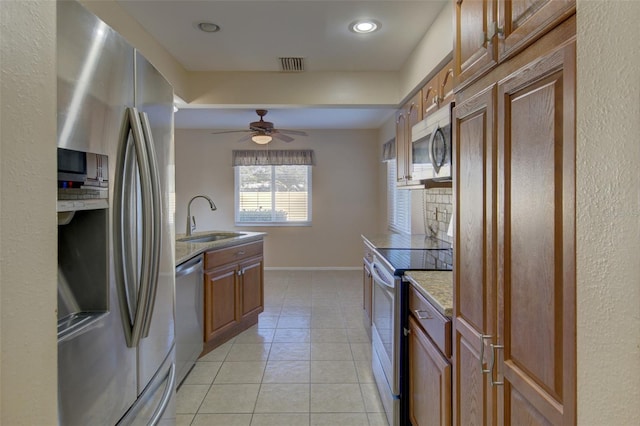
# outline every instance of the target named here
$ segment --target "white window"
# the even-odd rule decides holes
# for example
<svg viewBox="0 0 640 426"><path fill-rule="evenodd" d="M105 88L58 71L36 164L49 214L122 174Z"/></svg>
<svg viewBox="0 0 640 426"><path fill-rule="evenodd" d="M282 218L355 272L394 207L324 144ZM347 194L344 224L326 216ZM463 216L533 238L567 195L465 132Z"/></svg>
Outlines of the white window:
<svg viewBox="0 0 640 426"><path fill-rule="evenodd" d="M397 189L396 163L395 159L386 162L387 166L387 200L388 222L389 229L394 232L411 233L411 206L410 191Z"/></svg>
<svg viewBox="0 0 640 426"><path fill-rule="evenodd" d="M271 164L261 164L239 165L234 151L235 177L235 222L237 226L309 226L311 223L312 165L288 164L281 165ZM252 154L254 156L241 161L255 163L261 161ZM263 162L277 162L271 156Z"/></svg>

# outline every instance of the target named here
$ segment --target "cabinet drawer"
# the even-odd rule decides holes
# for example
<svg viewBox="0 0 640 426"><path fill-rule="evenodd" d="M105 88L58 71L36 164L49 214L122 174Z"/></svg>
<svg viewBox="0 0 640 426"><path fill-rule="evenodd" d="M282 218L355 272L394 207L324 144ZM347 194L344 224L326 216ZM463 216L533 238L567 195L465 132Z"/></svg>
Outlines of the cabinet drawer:
<svg viewBox="0 0 640 426"><path fill-rule="evenodd" d="M412 315L438 347L447 358L451 358L451 320L441 315L411 284L409 290L409 307L410 315Z"/></svg>
<svg viewBox="0 0 640 426"><path fill-rule="evenodd" d="M254 242L211 251L207 252L205 256L205 269L209 269L236 262L251 257L263 255L263 244L262 240L257 242Z"/></svg>

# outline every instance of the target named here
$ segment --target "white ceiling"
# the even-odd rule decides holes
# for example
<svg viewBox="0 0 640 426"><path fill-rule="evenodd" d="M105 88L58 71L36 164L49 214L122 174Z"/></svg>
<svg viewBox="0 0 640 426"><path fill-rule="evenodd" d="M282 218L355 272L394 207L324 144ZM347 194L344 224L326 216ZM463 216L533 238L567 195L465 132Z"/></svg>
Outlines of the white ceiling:
<svg viewBox="0 0 640 426"><path fill-rule="evenodd" d="M393 0L234 0L230 1L210 0L188 1L166 0L117 0L127 13L135 19L189 71L245 71L268 72L279 71L278 56L301 56L305 58L306 72L323 71L396 71L400 69L440 11L447 0L421 0L415 1ZM271 106L270 121L280 128L375 128L389 116L390 110L377 108L299 108ZM247 109L237 110L216 106L181 109L176 115L176 128L245 128L256 116L252 109L261 105L249 105ZM356 34L348 30L348 23L360 18L370 18L381 22L381 31L368 35ZM214 22L222 28L218 33L204 33L195 28L200 21Z"/></svg>

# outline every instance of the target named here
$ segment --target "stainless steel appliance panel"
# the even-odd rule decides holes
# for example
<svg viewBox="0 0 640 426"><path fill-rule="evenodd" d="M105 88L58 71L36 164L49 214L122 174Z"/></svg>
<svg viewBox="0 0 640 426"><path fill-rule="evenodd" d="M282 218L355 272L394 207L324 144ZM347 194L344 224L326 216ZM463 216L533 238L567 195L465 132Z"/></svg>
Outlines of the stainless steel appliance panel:
<svg viewBox="0 0 640 426"><path fill-rule="evenodd" d="M115 424L126 414L126 423L156 421L172 423L175 411L172 400L175 395L174 333L175 262L174 257L174 177L172 88L163 78L114 31L75 1L58 1L58 147L106 155L109 159L109 195L105 226L107 261L105 271L95 269L95 274L102 274L108 284L104 291L109 295L106 311L94 316L90 315L78 332L63 335L58 344L60 424ZM143 75L135 78L136 62ZM84 238L91 239L96 237L89 232ZM133 105L140 105L140 115Z"/></svg>
<svg viewBox="0 0 640 426"><path fill-rule="evenodd" d="M175 410L175 401L176 373L174 360L175 356L173 349L167 356L161 366L136 401L127 414L118 422L118 426L147 426L151 425L166 426L174 426L176 421Z"/></svg>
<svg viewBox="0 0 640 426"><path fill-rule="evenodd" d="M125 107L133 103L133 50L123 38L75 2L63 1L57 4L58 104L58 147L102 154L112 158L116 158L118 136ZM108 311L71 338L58 344L59 423L67 425L115 424L136 399L136 350L128 347L125 340L113 274L102 271L108 278ZM108 245L109 259L112 259L112 244L109 236L104 244ZM116 161L109 161L109 175L113 176ZM111 230L111 214L104 224ZM107 264L111 271L114 263L108 259ZM89 239L95 237L89 233L83 237ZM113 182L108 193L113 194Z"/></svg>
<svg viewBox="0 0 640 426"><path fill-rule="evenodd" d="M400 277L395 276L391 267L387 267L375 254L372 266L373 287L372 292L372 365L375 381L378 388L388 421L393 426L400 425L401 372L400 359L402 325L401 320L402 282Z"/></svg>
<svg viewBox="0 0 640 426"><path fill-rule="evenodd" d="M201 255L179 265L176 269L176 358L177 384L180 385L196 361L203 348L203 302L204 298L203 289L203 256Z"/></svg>
<svg viewBox="0 0 640 426"><path fill-rule="evenodd" d="M135 104L140 114L148 118L152 142L161 199L159 248L159 262L154 306L147 336L142 339L139 346L139 383L144 384L150 381L164 360L166 355L174 345L175 325L175 268L174 245L175 237L173 200L175 196L174 182L173 119L173 88L164 78L140 53L136 52Z"/></svg>

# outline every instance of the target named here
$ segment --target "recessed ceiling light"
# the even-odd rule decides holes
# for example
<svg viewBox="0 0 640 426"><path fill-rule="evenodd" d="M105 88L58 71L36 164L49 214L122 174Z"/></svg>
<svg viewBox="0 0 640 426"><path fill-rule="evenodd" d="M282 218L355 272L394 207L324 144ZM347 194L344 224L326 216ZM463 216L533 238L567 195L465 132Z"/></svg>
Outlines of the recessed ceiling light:
<svg viewBox="0 0 640 426"><path fill-rule="evenodd" d="M360 20L353 22L348 26L350 30L356 33L371 33L376 31L381 28L381 24L377 21L366 19L368 20Z"/></svg>
<svg viewBox="0 0 640 426"><path fill-rule="evenodd" d="M199 29L204 32L211 33L217 32L221 29L220 28L219 26L213 23L209 22L201 22L197 24L198 29Z"/></svg>

